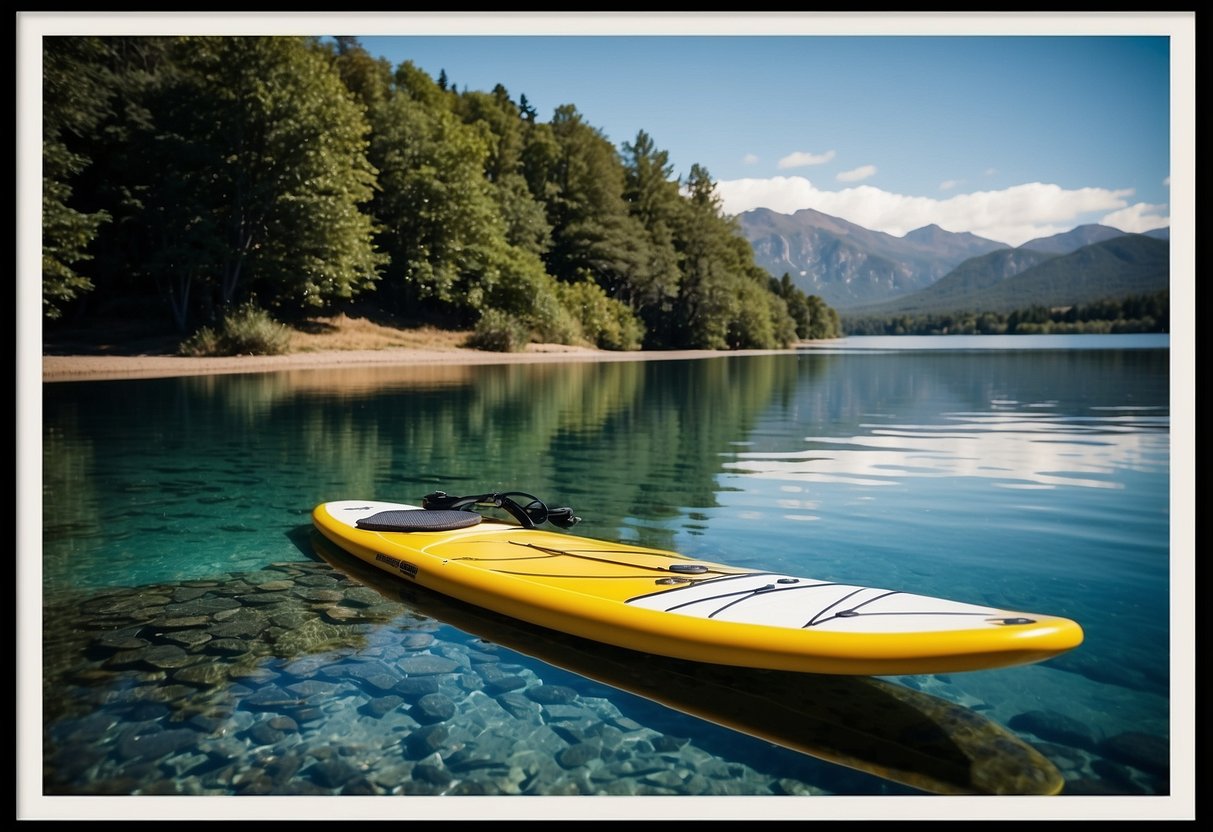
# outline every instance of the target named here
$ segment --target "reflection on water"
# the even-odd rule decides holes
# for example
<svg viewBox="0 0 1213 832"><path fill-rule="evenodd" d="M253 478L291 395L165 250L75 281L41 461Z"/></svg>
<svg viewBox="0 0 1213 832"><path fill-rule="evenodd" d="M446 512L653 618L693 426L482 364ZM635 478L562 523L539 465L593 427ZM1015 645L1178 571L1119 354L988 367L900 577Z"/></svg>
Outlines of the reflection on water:
<svg viewBox="0 0 1213 832"><path fill-rule="evenodd" d="M1166 349L834 351L697 360L327 371L44 385L42 586L47 609L76 609L91 624L69 633L47 618L46 682L106 700L98 716L66 709L73 697L47 697L48 782L72 794L173 790L367 789L341 772L374 770L373 788L435 793L457 781L510 793L667 789L661 793L712 793L728 781L748 793L872 794L903 787L784 748L768 760L771 744L661 707L582 675L498 651L459 628L395 609L376 619L376 602L327 599L309 548L292 543L317 502L360 497L412 501L437 488L453 493L519 488L576 508L587 536L682 550L690 556L1076 618L1088 635L1081 649L1041 665L1002 671L885 680L978 714L1042 752L1066 780L1065 794L1165 794L1169 789L1169 359ZM570 703L507 698L544 737L508 740L499 733L505 678L520 677L519 691L564 686L581 696L561 727L543 715ZM302 741L312 725L381 733L373 749L351 741L322 759ZM430 686L398 669L418 652L457 663ZM249 660L252 675L225 677L221 699L205 674ZM189 604L223 587L237 606L194 611ZM418 703L432 693L456 708L438 723ZM224 633L270 611L283 617L248 635ZM385 689L349 670L372 666L395 681ZM284 603L304 604L312 622L294 621ZM291 657L293 637L309 643L306 660ZM517 762L530 741L539 757ZM353 628L322 649L334 629ZM443 740L423 726L445 726Z"/></svg>
<svg viewBox="0 0 1213 832"><path fill-rule="evenodd" d="M1009 488L1124 488L1116 473L1123 469L1167 472L1167 446L1158 442L1155 433L1167 430L1167 417L1148 414L1095 417L1054 416L1039 412L1013 412L1000 414L940 413L946 423L935 425L860 424L863 434L840 439L818 436L805 436L806 450L778 452L738 452L738 462L725 464L726 469L755 476L806 482L841 482L870 486L894 485L920 477L972 477L990 479L995 486Z"/></svg>

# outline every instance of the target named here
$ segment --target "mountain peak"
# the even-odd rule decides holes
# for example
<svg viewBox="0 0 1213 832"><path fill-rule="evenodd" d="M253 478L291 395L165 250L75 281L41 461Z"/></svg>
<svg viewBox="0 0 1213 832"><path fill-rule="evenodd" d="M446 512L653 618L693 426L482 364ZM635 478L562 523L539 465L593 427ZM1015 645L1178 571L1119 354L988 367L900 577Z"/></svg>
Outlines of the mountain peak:
<svg viewBox="0 0 1213 832"><path fill-rule="evenodd" d="M1127 233L1113 227L1097 224L1084 224L1076 227L1069 231L1047 237L1037 238L1021 244L1019 248L1054 254L1067 254L1086 246L1123 236Z"/></svg>
<svg viewBox="0 0 1213 832"><path fill-rule="evenodd" d="M968 232L950 232L934 223L913 230L900 237L866 228L808 207L789 215L760 207L737 216L738 223L755 254L755 262L776 278L788 273L801 291L818 296L839 311L889 302L904 296L907 300L956 270L960 273L936 289L936 294L961 295L978 291L994 291L993 284L1005 282L1020 272L1043 266L1043 261L1113 240L1138 237L1167 240L1166 228L1146 235L1129 235L1115 228L1097 224L1082 225L1064 233L1037 239L1015 248ZM958 268L968 260L996 254L1000 256ZM1147 252L1150 247L1129 242L1133 246Z"/></svg>
<svg viewBox="0 0 1213 832"><path fill-rule="evenodd" d="M782 214L764 209L745 212L738 217L740 228L756 253L755 262L776 277L788 273L804 292L820 296L830 305L839 309L916 291L932 283L967 259L1008 246L970 234L955 234L932 224L901 237L870 229L807 207L792 214Z"/></svg>

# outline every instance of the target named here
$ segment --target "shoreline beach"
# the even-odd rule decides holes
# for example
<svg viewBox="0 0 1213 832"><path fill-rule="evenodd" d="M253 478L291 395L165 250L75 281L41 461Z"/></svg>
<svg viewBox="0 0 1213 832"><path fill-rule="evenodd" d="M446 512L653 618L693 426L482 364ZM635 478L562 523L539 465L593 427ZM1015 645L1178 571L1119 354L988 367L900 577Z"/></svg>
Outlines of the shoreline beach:
<svg viewBox="0 0 1213 832"><path fill-rule="evenodd" d="M285 371L292 370L447 364L460 365L666 360L791 353L796 349L723 351L705 350L634 351L610 351L554 345L533 344L525 351L510 353L490 352L463 348L437 349L395 348L314 351L262 356L190 357L166 355L42 355L42 382L87 381Z"/></svg>

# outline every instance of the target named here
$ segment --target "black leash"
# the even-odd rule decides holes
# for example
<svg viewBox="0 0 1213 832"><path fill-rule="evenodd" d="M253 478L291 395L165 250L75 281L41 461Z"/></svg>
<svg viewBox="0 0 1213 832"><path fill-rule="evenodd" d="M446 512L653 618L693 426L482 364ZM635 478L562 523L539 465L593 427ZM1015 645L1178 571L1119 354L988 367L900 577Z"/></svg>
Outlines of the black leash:
<svg viewBox="0 0 1213 832"><path fill-rule="evenodd" d="M512 515L525 528L531 529L548 521L562 528L570 528L581 520L570 507L549 507L533 495L523 492L497 492L468 496L451 496L439 490L423 497L422 504L423 509L475 511L481 508L500 508Z"/></svg>

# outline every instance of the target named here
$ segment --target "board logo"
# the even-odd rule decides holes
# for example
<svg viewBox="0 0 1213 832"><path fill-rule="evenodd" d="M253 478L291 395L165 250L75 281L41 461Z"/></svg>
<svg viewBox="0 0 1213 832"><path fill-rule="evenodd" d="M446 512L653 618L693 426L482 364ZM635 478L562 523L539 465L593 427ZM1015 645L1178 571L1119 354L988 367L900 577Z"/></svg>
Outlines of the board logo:
<svg viewBox="0 0 1213 832"><path fill-rule="evenodd" d="M401 563L399 559L377 552L376 555L376 560L387 564L393 567L399 567Z"/></svg>
<svg viewBox="0 0 1213 832"><path fill-rule="evenodd" d="M416 578L418 571L418 567L415 565L406 561L401 560L398 564L398 570L409 578Z"/></svg>

